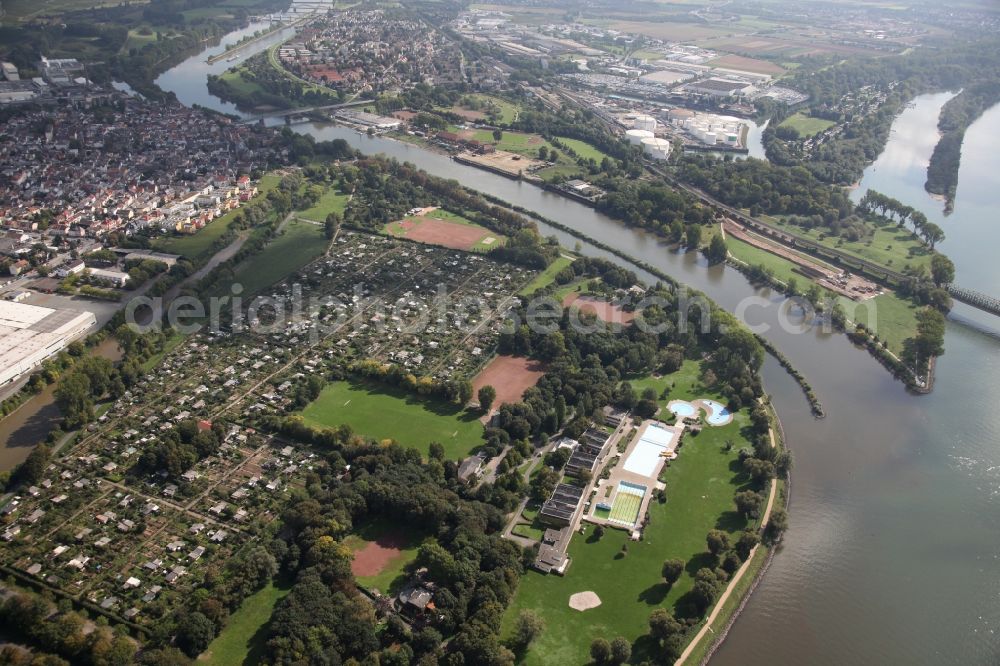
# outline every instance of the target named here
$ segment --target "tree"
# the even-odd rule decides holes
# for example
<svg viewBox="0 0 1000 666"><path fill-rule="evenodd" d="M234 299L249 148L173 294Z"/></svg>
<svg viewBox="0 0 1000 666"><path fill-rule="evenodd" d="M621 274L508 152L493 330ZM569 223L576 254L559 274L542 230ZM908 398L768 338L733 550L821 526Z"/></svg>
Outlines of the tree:
<svg viewBox="0 0 1000 666"><path fill-rule="evenodd" d="M687 249L694 250L700 246L702 237L702 228L697 224L688 224L685 231L685 244Z"/></svg>
<svg viewBox="0 0 1000 666"><path fill-rule="evenodd" d="M710 264L717 264L726 260L728 253L727 247L725 242L719 234L713 236L708 246L704 251L704 253Z"/></svg>
<svg viewBox="0 0 1000 666"><path fill-rule="evenodd" d="M488 412L496 399L496 389L491 385L484 385L479 390L477 395L482 412Z"/></svg>
<svg viewBox="0 0 1000 666"><path fill-rule="evenodd" d="M748 519L759 517L764 501L762 496L758 493L751 490L746 490L736 494L734 498L737 510L743 516Z"/></svg>
<svg viewBox="0 0 1000 666"><path fill-rule="evenodd" d="M706 539L707 545L709 552L718 557L729 549L729 542L728 535L720 530L714 529L708 532Z"/></svg>
<svg viewBox="0 0 1000 666"><path fill-rule="evenodd" d="M684 570L684 563L681 559L668 559L664 561L661 570L661 574L665 581L670 585L675 584L680 577Z"/></svg>
<svg viewBox="0 0 1000 666"><path fill-rule="evenodd" d="M326 216L324 226L326 238L332 240L340 226L341 220L339 214L333 211Z"/></svg>
<svg viewBox="0 0 1000 666"><path fill-rule="evenodd" d="M597 638L592 641L590 648L590 653L592 660L598 664L606 663L610 660L611 654L611 647L608 641L603 638Z"/></svg>
<svg viewBox="0 0 1000 666"><path fill-rule="evenodd" d="M191 613L184 613L178 622L177 627L176 643L186 655L192 658L196 657L207 648L215 636L215 626L205 615L196 611Z"/></svg>
<svg viewBox="0 0 1000 666"><path fill-rule="evenodd" d="M650 615L648 620L651 636L658 641L663 642L679 634L683 629L681 624L677 622L673 615L664 608L656 608Z"/></svg>
<svg viewBox="0 0 1000 666"><path fill-rule="evenodd" d="M620 636L613 639L610 644L611 652L611 661L615 664L622 664L628 661L631 656L632 651L630 641Z"/></svg>
<svg viewBox="0 0 1000 666"><path fill-rule="evenodd" d="M510 647L516 651L523 651L541 634L545 626L544 620L533 611L529 610L522 610L516 618L513 633L510 639L511 643Z"/></svg>
<svg viewBox="0 0 1000 666"><path fill-rule="evenodd" d="M752 549L758 544L760 540L757 534L750 530L746 530L741 533L740 537L734 547L735 550L742 560L746 560L749 556Z"/></svg>
<svg viewBox="0 0 1000 666"><path fill-rule="evenodd" d="M952 261L947 257L940 254L934 254L931 259L931 273L934 283L939 286L949 284L954 281L955 273L955 267Z"/></svg>
<svg viewBox="0 0 1000 666"><path fill-rule="evenodd" d="M494 140L495 141L499 143L502 139L503 138L503 134L502 130L498 129L494 129L492 133Z"/></svg>
<svg viewBox="0 0 1000 666"><path fill-rule="evenodd" d="M531 499L536 502L544 502L550 497L559 479L559 473L546 466L542 466L530 481Z"/></svg>
<svg viewBox="0 0 1000 666"><path fill-rule="evenodd" d="M787 514L783 508L778 507L771 512L764 536L769 543L774 543L780 540L782 535L788 526L788 521Z"/></svg>

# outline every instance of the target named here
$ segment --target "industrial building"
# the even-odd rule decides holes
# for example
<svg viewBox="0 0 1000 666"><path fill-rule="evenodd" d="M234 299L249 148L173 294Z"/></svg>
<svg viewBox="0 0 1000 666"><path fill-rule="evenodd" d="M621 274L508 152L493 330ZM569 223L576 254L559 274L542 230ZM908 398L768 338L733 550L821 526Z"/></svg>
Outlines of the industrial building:
<svg viewBox="0 0 1000 666"><path fill-rule="evenodd" d="M739 81L715 78L707 79L687 84L684 87L685 91L692 93L705 94L722 97L731 96L735 96L752 92L754 88L753 84L743 81Z"/></svg>
<svg viewBox="0 0 1000 666"><path fill-rule="evenodd" d="M584 489L578 486L561 483L554 490L552 496L543 505L538 514L538 519L543 523L560 527L573 524L575 517L582 505L584 497Z"/></svg>
<svg viewBox="0 0 1000 666"><path fill-rule="evenodd" d="M88 311L60 310L8 301L0 301L0 386L6 385L60 351L72 340L86 333L97 322L94 313Z"/></svg>

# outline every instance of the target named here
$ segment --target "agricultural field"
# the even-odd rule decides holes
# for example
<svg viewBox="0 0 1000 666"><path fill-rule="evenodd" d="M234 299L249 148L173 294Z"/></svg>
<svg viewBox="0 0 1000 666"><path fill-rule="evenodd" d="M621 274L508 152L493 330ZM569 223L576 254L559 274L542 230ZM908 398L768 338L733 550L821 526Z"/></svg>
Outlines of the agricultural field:
<svg viewBox="0 0 1000 666"><path fill-rule="evenodd" d="M609 639L621 635L632 642L647 631L647 617L657 606L675 610L680 599L691 589L697 569L709 563L704 536L715 527L733 533L746 527L746 521L734 510L733 495L749 484L744 474L733 472L738 450L745 442L739 431L749 421L746 413L738 413L733 423L723 427L705 429L696 437L687 436L678 456L660 477L666 482L667 503L650 503L650 519L642 541L632 542L625 531L610 528L600 540L595 537L593 525L585 528L586 533L574 535L568 552L573 561L565 576L546 575L528 570L504 619L504 631L509 633L520 610L533 610L546 622L546 629L525 654L523 664L588 663L590 639L601 636ZM671 587L663 582L659 572L664 559L678 558L688 563L680 580ZM567 606L571 594L592 590L602 599L599 607L581 612ZM633 658L649 658L642 640L636 646ZM676 398L698 398L704 394L683 394L677 390ZM733 440L737 445L727 452L726 440ZM622 547L627 543L628 551L623 556Z"/></svg>
<svg viewBox="0 0 1000 666"><path fill-rule="evenodd" d="M800 136L805 137L810 137L832 127L835 123L829 120L808 116L801 112L798 112L789 117L782 122L780 126L793 128L798 131Z"/></svg>
<svg viewBox="0 0 1000 666"><path fill-rule="evenodd" d="M347 424L357 433L379 440L394 439L405 446L417 448L426 457L431 442L442 443L448 459L462 459L482 443L483 427L479 420L480 414L443 401L420 398L400 389L358 381L344 381L329 384L315 401L308 405L301 413L307 424L322 428Z"/></svg>

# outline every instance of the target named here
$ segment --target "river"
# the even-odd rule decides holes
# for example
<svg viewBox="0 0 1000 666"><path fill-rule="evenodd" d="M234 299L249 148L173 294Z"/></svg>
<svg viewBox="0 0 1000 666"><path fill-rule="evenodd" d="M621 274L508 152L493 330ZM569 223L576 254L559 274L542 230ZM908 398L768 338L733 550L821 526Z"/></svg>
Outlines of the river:
<svg viewBox="0 0 1000 666"><path fill-rule="evenodd" d="M57 426L61 417L54 400L55 384L50 384L39 393L31 397L14 412L0 421L0 470L9 470L23 461L37 444L44 441L50 431ZM89 353L114 361L120 360L122 353L115 338L108 336Z"/></svg>
<svg viewBox="0 0 1000 666"><path fill-rule="evenodd" d="M844 338L799 326L779 326L780 298L768 290L754 289L741 274L725 266L707 267L700 255L674 253L653 236L624 226L590 208L532 186L461 165L419 147L326 124L306 124L294 128L322 139L342 138L365 153L381 153L410 162L438 176L454 178L567 225L654 266L704 292L730 311L752 304L746 312L748 323L769 325L764 335L775 343L809 379L827 411L827 419L815 421L798 387L773 360L766 361L763 376L779 413L795 457L791 498L790 529L770 568L714 661L725 664L822 663L985 663L996 657L1000 638L1000 510L1000 421L993 410L1000 399L1000 322L960 306L947 327L946 352L938 364L936 390L929 396L910 395L865 353ZM987 260L996 253L998 229L989 210L1000 145L1000 109L994 108L968 130L954 215L940 222L949 238L943 247L958 264L958 283L995 292L1000 284L1000 262ZM862 182L919 207L932 218L941 205L922 194L923 172L912 165L927 161L934 141L913 141L934 132L937 113L947 96L923 96L897 119L888 147ZM185 101L229 111L205 89L207 50L167 72L157 82ZM577 239L539 225L571 248ZM581 251L598 257L606 254L584 243ZM960 318L980 322L983 330L962 325Z"/></svg>

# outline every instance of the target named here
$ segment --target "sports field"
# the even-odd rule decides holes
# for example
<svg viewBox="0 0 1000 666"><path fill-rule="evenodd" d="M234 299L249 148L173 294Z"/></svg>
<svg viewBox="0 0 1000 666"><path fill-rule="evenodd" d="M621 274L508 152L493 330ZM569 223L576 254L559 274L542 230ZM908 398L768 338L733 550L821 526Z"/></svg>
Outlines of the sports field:
<svg viewBox="0 0 1000 666"><path fill-rule="evenodd" d="M458 406L442 401L424 400L401 390L372 383L342 381L329 384L316 399L302 411L303 419L310 425L320 427L335 427L346 423L358 434L378 440L393 439L408 447L416 448L426 457L431 441L443 444L448 459L463 458L482 443L483 425L478 421L480 413L466 411Z"/></svg>
<svg viewBox="0 0 1000 666"><path fill-rule="evenodd" d="M474 393L486 385L491 385L496 391L496 398L492 407L496 408L505 403L514 403L519 402L525 390L535 385L546 370L541 362L524 357L518 357L507 355L499 355L490 361L473 380L473 387Z"/></svg>
<svg viewBox="0 0 1000 666"><path fill-rule="evenodd" d="M485 251L502 245L505 239L502 235L480 226L458 215L440 209L436 209L421 215L414 215L386 225L383 231L389 235L417 242L466 251Z"/></svg>
<svg viewBox="0 0 1000 666"><path fill-rule="evenodd" d="M423 536L413 530L391 524L387 521L380 520L364 526L345 538L344 543L352 552L351 571L358 583L369 589L377 589L383 593L394 591L404 579L402 570L415 558Z"/></svg>
<svg viewBox="0 0 1000 666"><path fill-rule="evenodd" d="M829 120L807 116L800 112L792 115L783 121L780 126L791 127L797 130L801 136L806 137L812 136L833 126L835 123Z"/></svg>

